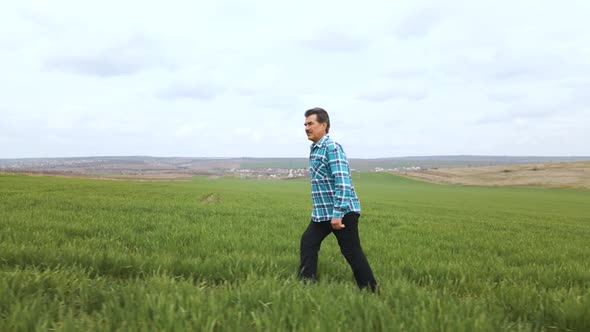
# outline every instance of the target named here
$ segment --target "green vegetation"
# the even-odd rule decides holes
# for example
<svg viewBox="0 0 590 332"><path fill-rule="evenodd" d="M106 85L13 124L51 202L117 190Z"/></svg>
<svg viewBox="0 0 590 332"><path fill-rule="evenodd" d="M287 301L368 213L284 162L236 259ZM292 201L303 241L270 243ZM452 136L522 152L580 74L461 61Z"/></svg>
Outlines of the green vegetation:
<svg viewBox="0 0 590 332"><path fill-rule="evenodd" d="M381 286L379 295L359 291L333 236L325 241L320 256L320 282L309 285L296 281L299 238L309 219L310 207L309 188L306 180L280 181L196 178L189 182L134 182L0 174L0 331L169 330L225 331L229 330L430 331L589 331L590 327L590 191L579 190L467 187L428 184L387 174L354 174L364 212L359 226L364 249Z"/></svg>

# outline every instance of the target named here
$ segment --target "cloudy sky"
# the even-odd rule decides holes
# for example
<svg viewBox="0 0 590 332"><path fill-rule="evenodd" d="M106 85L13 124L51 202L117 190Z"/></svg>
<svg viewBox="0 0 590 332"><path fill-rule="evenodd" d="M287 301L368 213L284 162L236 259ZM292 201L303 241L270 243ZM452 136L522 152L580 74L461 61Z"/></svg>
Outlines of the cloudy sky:
<svg viewBox="0 0 590 332"><path fill-rule="evenodd" d="M414 1L369 0L361 1L273 1L269 0L153 1L42 1L2 0L0 10L0 158L138 155L208 157L305 157L310 147L303 130L304 110L317 106L327 108L332 120L331 137L342 143L349 157L360 158L429 155L590 155L590 1L575 1Z"/></svg>

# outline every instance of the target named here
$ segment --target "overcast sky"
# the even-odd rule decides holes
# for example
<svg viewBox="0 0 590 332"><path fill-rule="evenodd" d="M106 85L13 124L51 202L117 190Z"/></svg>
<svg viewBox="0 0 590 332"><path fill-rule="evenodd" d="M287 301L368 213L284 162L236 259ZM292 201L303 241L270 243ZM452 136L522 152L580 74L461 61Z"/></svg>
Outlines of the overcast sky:
<svg viewBox="0 0 590 332"><path fill-rule="evenodd" d="M2 0L0 10L0 158L141 155L203 157L306 157L310 148L303 128L305 110L317 106L326 108L332 119L331 137L343 144L348 157L363 158L428 155L590 155L590 1L456 1L304 1L239 0L183 1L44 1Z"/></svg>

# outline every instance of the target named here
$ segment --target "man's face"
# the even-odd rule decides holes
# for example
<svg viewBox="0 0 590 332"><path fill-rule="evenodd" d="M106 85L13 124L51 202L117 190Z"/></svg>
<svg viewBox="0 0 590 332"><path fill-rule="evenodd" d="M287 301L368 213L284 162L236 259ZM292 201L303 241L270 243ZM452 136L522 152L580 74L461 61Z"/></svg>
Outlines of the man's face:
<svg viewBox="0 0 590 332"><path fill-rule="evenodd" d="M327 123L318 123L316 114L312 114L306 118L305 123L305 129L308 139L316 143L326 134Z"/></svg>

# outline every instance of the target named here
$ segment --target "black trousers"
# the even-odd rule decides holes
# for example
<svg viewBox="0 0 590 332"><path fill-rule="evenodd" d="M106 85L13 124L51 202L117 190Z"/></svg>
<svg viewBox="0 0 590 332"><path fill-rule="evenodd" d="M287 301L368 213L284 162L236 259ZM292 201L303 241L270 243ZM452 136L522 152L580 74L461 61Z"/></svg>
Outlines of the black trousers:
<svg viewBox="0 0 590 332"><path fill-rule="evenodd" d="M315 281L317 276L318 255L322 241L331 233L335 233L341 252L351 267L358 286L362 289L369 287L371 291L375 291L376 283L372 270L362 250L359 236L358 227L359 214L355 212L349 212L343 218L344 229L338 230L333 230L329 221L323 222L315 222L311 221L301 238L300 249L300 265L298 274L300 279Z"/></svg>

